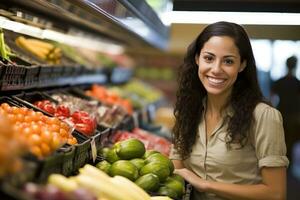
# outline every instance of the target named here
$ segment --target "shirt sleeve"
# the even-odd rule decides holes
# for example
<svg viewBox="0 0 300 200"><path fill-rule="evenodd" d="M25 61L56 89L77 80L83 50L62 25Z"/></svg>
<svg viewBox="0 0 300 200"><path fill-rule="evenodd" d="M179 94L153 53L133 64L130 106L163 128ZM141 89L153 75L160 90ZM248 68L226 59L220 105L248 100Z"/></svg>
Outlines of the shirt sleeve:
<svg viewBox="0 0 300 200"><path fill-rule="evenodd" d="M288 167L289 162L286 156L286 146L284 136L284 131L282 121L282 117L279 111L269 106L263 106L263 108L256 109L255 115L256 123L254 137L254 145L256 150L256 154L258 161L259 168L266 167ZM262 107L261 105L257 107Z"/></svg>
<svg viewBox="0 0 300 200"><path fill-rule="evenodd" d="M170 156L169 154L169 159L174 160L182 160L181 157L174 147L173 143L171 146Z"/></svg>

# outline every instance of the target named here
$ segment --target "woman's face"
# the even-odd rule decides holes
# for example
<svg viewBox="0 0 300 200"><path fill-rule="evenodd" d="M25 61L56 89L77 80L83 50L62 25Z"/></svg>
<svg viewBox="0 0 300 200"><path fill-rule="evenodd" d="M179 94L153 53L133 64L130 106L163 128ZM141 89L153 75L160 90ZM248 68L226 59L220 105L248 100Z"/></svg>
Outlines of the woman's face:
<svg viewBox="0 0 300 200"><path fill-rule="evenodd" d="M219 96L220 95L228 95L232 92L233 85L237 78L239 72L243 70L246 64L246 62L241 63L239 51L235 44L233 38L226 36L213 36L206 42L201 50L199 57L196 57L196 62L198 65L198 74L199 78L206 90L209 95Z"/></svg>

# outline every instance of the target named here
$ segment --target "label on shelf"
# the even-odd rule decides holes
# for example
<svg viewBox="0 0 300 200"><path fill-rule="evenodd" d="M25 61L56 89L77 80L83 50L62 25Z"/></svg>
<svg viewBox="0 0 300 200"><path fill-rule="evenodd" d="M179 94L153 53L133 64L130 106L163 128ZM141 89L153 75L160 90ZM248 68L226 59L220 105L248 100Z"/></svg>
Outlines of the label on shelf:
<svg viewBox="0 0 300 200"><path fill-rule="evenodd" d="M95 162L97 155L97 150L95 142L95 138L92 138L91 143L91 148L92 158L93 162Z"/></svg>

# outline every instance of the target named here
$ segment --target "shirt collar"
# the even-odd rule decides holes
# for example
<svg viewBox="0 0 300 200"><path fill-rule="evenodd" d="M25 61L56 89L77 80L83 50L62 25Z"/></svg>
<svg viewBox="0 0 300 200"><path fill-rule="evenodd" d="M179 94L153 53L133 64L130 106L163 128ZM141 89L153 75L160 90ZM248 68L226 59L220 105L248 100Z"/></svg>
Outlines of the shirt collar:
<svg viewBox="0 0 300 200"><path fill-rule="evenodd" d="M231 104L227 106L224 111L223 117L228 117L226 116L231 117L232 117L234 113L234 111ZM204 111L203 114L204 114L206 110L206 106L207 96L206 96L202 99L203 111Z"/></svg>

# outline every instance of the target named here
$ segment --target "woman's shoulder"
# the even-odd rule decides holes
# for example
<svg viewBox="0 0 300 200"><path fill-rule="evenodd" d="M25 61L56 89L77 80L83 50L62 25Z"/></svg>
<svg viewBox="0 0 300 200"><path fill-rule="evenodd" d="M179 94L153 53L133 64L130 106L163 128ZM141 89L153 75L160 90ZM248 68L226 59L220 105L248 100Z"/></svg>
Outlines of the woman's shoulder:
<svg viewBox="0 0 300 200"><path fill-rule="evenodd" d="M272 118L272 116L277 118L277 117L281 118L281 114L277 109L270 105L266 103L262 102L261 102L257 104L254 110L254 115L256 119L261 118L261 116L266 115L271 116Z"/></svg>

